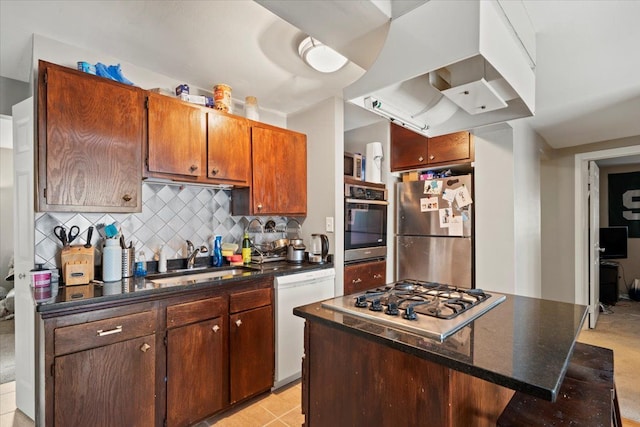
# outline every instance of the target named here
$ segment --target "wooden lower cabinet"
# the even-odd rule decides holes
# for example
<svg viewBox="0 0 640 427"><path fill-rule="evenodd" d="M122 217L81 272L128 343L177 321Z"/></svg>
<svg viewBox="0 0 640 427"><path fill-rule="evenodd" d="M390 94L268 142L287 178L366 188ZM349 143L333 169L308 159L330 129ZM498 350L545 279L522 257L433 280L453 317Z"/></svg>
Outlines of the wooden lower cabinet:
<svg viewBox="0 0 640 427"><path fill-rule="evenodd" d="M146 426L167 427L191 425L231 407L234 403L268 390L273 386L275 363L273 296L273 277L263 277L244 281L157 298L152 301L129 304L115 301L110 305L103 302L96 308L89 305L71 310L41 313L42 325L37 370L38 390L44 389L45 394L37 398L36 424L56 427L79 426Z"/></svg>
<svg viewBox="0 0 640 427"><path fill-rule="evenodd" d="M346 265L344 268L344 295L348 295L377 287L386 284L386 260L378 260Z"/></svg>
<svg viewBox="0 0 640 427"><path fill-rule="evenodd" d="M167 426L188 426L224 408L228 400L227 361L227 328L225 300L221 296L172 306L167 308L167 321L169 325L186 323L188 324L167 330Z"/></svg>
<svg viewBox="0 0 640 427"><path fill-rule="evenodd" d="M55 403L55 426L91 426L95 427L130 426L148 426L154 424L156 351L154 334L57 357L54 363Z"/></svg>
<svg viewBox="0 0 640 427"><path fill-rule="evenodd" d="M275 367L274 315L271 301L273 297L272 288L240 293L231 296L230 307L233 312L235 307L239 311L230 315L230 346L229 350L230 360L230 403L234 403L268 390L273 386Z"/></svg>
<svg viewBox="0 0 640 427"><path fill-rule="evenodd" d="M305 355L303 363L302 401L306 427L326 426L330 425L357 426L394 425L443 427L466 426L488 427L496 425L496 420L514 394L511 390L460 372L349 332L307 320L305 324Z"/></svg>

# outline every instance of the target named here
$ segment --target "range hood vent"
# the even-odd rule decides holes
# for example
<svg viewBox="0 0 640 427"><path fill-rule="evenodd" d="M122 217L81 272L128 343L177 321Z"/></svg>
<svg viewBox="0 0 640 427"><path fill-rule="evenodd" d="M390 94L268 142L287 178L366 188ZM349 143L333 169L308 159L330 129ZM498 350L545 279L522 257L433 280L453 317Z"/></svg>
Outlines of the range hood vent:
<svg viewBox="0 0 640 427"><path fill-rule="evenodd" d="M533 39L533 29L526 26L516 30L497 1L486 0L480 1L431 0L412 11L392 20L386 41L376 61L362 77L344 90L345 99L392 121L429 137L440 135L533 115L535 87L534 54L525 48L518 35L529 30L528 39Z"/></svg>

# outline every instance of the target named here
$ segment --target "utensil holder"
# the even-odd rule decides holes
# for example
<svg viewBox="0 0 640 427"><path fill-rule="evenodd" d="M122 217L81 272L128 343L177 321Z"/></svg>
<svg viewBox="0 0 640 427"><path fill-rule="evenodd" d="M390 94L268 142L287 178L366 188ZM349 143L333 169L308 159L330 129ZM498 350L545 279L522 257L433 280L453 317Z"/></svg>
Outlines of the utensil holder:
<svg viewBox="0 0 640 427"><path fill-rule="evenodd" d="M134 273L135 261L135 253L133 248L129 248L125 249L122 249L122 277L125 278L129 277L133 277Z"/></svg>

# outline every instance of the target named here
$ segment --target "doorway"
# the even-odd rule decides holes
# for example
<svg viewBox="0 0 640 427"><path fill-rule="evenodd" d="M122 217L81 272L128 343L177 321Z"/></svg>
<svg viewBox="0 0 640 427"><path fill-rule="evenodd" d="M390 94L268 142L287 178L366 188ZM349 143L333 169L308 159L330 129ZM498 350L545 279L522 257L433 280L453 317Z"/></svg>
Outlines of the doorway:
<svg viewBox="0 0 640 427"><path fill-rule="evenodd" d="M589 318L597 316L592 310L599 309L598 304L589 304L590 282L592 269L589 269L589 255L590 251L589 238L589 219L588 182L589 178L588 171L588 162L593 161L599 163L617 161L634 161L635 156L640 156L640 145L576 154L575 159L575 193L574 213L575 223L575 237L576 241L574 259L575 257L575 304L589 305Z"/></svg>

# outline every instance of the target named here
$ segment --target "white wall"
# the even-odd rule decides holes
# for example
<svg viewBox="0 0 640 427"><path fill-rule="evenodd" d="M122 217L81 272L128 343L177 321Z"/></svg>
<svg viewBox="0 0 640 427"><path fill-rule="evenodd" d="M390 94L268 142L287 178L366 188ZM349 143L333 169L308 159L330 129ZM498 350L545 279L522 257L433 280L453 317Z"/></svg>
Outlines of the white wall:
<svg viewBox="0 0 640 427"><path fill-rule="evenodd" d="M618 139L551 151L551 156L541 162L541 194L542 276L542 298L573 303L576 299L575 270L575 237L574 233L575 221L574 217L575 213L575 154L585 153L616 148L640 145L640 136Z"/></svg>
<svg viewBox="0 0 640 427"><path fill-rule="evenodd" d="M191 93L212 96L212 92L192 86L191 82L186 82L178 76L172 77L166 76L121 60L106 54L73 46L37 34L33 35L33 63L34 81L37 81L37 74L38 60L43 60L64 66L76 69L78 61L85 61L93 64L100 62L108 65L115 64L121 64L121 69L124 76L138 86L144 89L163 88L172 91L181 83L186 83L190 85ZM260 121L279 127L286 127L286 118L284 114L275 111L260 109ZM242 116L242 103L234 99L234 114Z"/></svg>
<svg viewBox="0 0 640 427"><path fill-rule="evenodd" d="M527 125L522 121L515 121L510 123L513 129L514 217L515 267L515 283L514 294L536 297L541 297L541 264L540 169L540 158L547 144Z"/></svg>
<svg viewBox="0 0 640 427"><path fill-rule="evenodd" d="M338 169L337 165L342 165L344 148L343 101L337 98L329 98L305 110L287 116L287 128L307 134L307 216L304 220L302 230L302 236L309 249L311 234L316 233L327 234L330 244L330 253L334 254L334 261L336 269L336 282L335 289L336 295L343 295L343 285L344 237L341 231L344 223L344 213L342 209L343 197L343 171ZM325 217L334 217L334 232L328 233L325 229Z"/></svg>
<svg viewBox="0 0 640 427"><path fill-rule="evenodd" d="M346 152L366 153L366 144L372 142L381 142L383 149L383 158L381 164L381 180L385 185L388 192L388 199L389 203L387 215L387 252L386 275L386 282L390 282L394 280L394 265L395 241L394 237L395 219L395 183L399 179L390 173L390 126L388 121L384 120L373 124L345 132L345 139L344 144Z"/></svg>
<svg viewBox="0 0 640 427"><path fill-rule="evenodd" d="M514 213L514 184L513 171L514 157L512 128L506 125L498 125L480 129L474 132L475 150L475 168L474 172L475 188L474 192L475 226L475 267L476 287L499 292L516 293L515 278Z"/></svg>

